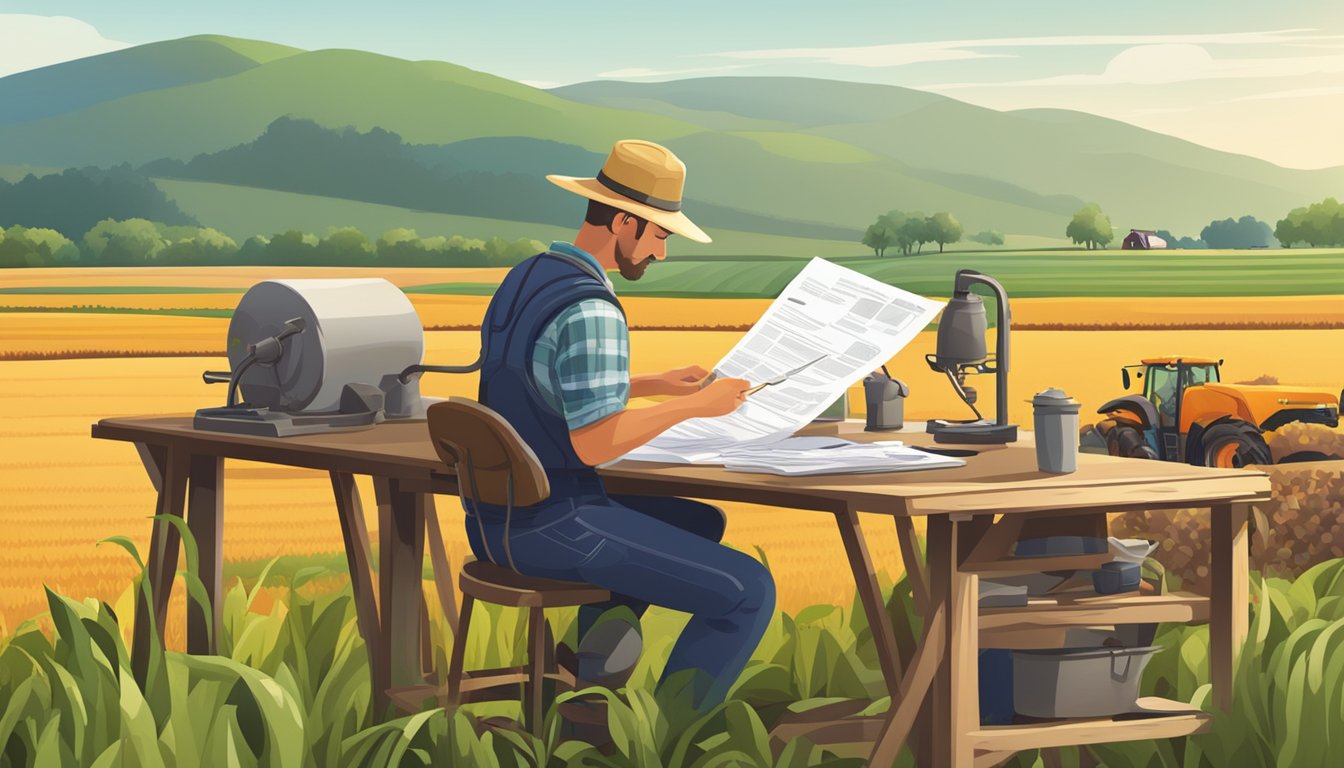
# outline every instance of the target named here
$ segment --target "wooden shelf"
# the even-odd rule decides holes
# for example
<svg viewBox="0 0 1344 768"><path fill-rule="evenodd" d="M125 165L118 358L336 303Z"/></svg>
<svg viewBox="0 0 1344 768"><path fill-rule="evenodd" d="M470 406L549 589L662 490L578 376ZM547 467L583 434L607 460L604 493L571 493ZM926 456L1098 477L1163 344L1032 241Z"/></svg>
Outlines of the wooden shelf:
<svg viewBox="0 0 1344 768"><path fill-rule="evenodd" d="M1010 557L992 560L964 562L960 567L961 572L972 573L982 576L1007 575L1053 571L1086 570L1097 570L1105 563L1115 559L1110 552L1105 553L1032 557Z"/></svg>
<svg viewBox="0 0 1344 768"><path fill-rule="evenodd" d="M1204 622L1209 619L1209 599L1193 593L1176 592L1163 595L1141 595L1134 593L1115 595L1088 594L1034 597L1023 607L982 608L979 612L979 626L982 631L1027 625L1042 626L1079 626L1142 623L1181 623Z"/></svg>
<svg viewBox="0 0 1344 768"><path fill-rule="evenodd" d="M1171 713L1136 719L1091 718L1087 719L1070 719L1021 725L997 726L984 726L969 733L974 749L988 751L1011 751L1136 740L1162 739L1186 736L1208 730L1212 716L1183 703L1155 697L1145 697L1138 700L1139 706L1153 710L1164 710Z"/></svg>

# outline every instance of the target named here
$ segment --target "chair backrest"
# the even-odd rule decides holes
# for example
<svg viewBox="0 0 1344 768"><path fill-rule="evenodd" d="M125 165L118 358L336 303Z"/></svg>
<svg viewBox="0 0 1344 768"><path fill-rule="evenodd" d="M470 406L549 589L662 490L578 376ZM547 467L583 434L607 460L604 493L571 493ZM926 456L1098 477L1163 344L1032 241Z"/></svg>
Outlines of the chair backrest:
<svg viewBox="0 0 1344 768"><path fill-rule="evenodd" d="M507 421L497 413L474 400L454 397L432 404L427 410L427 420L432 442L440 458L457 472L460 495L477 501L497 505L530 506L544 500L550 496L548 479L536 455ZM508 497L512 482L512 500Z"/></svg>

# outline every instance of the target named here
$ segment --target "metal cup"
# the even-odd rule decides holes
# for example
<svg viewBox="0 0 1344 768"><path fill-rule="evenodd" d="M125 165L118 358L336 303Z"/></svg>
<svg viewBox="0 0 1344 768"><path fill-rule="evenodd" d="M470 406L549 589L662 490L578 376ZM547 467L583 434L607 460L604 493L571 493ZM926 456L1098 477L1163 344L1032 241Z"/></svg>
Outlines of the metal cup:
<svg viewBox="0 0 1344 768"><path fill-rule="evenodd" d="M1050 388L1039 393L1033 398L1035 441L1039 470L1052 473L1067 473L1076 471L1077 465L1080 404L1058 388Z"/></svg>

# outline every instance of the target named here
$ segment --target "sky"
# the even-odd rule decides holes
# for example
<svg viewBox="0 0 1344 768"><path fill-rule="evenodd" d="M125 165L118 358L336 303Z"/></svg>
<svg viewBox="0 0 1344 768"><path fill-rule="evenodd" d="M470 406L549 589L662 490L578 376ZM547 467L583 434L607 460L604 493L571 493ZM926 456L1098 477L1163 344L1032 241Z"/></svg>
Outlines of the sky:
<svg viewBox="0 0 1344 768"><path fill-rule="evenodd" d="M965 0L773 0L681 0L665 3L517 0L355 2L351 0L117 0L0 0L0 76L146 42L208 33L267 40L307 49L354 48L410 59L441 59L542 87L600 79L651 81L708 76L790 75L878 83L931 91L998 110L1051 107L1091 112L1223 150L1259 157L1288 167L1314 168L1344 164L1344 5L1336 0L1131 0L1124 2Z"/></svg>

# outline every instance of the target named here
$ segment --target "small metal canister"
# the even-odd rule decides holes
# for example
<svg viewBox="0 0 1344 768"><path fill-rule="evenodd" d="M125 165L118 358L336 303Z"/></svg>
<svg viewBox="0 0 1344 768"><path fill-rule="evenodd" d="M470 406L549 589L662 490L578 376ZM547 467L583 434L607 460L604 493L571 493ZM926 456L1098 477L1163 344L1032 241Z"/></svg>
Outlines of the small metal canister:
<svg viewBox="0 0 1344 768"><path fill-rule="evenodd" d="M909 388L905 383L891 377L883 371L876 371L864 379L866 414L866 431L887 431L903 429L903 401L909 394Z"/></svg>
<svg viewBox="0 0 1344 768"><path fill-rule="evenodd" d="M1080 404L1058 388L1050 388L1039 393L1033 398L1035 442L1039 469L1044 472L1065 473L1076 471L1078 450Z"/></svg>

